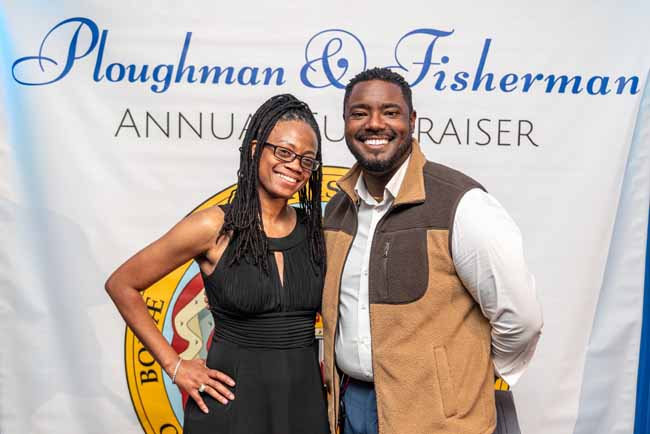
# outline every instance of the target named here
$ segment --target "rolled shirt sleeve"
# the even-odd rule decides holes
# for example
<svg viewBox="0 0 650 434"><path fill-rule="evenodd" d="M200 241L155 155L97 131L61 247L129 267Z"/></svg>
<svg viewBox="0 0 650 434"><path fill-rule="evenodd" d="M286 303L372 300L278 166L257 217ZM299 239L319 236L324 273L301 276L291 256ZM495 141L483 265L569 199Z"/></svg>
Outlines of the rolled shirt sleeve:
<svg viewBox="0 0 650 434"><path fill-rule="evenodd" d="M472 189L463 195L458 205L454 219L451 244L453 260L457 273L464 285L478 304L491 325L492 353L495 372L509 384L514 385L526 368L534 353L543 325L541 307L537 298L534 278L528 270L523 253L522 237L518 227L498 201L492 196L480 189Z"/></svg>

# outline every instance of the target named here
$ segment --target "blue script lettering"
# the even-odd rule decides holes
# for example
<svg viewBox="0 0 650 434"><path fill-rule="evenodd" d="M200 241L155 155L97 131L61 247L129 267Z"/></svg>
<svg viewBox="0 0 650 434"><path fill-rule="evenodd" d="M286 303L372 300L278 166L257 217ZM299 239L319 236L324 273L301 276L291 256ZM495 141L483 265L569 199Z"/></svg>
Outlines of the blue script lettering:
<svg viewBox="0 0 650 434"><path fill-rule="evenodd" d="M93 51L98 41L98 29L95 23L91 19L80 17L75 17L64 20L52 28L45 36L40 45L38 55L34 56L28 56L17 59L13 64L12 69L12 73L14 80L21 84L31 86L51 84L60 80L68 74L74 65L75 61L83 58ZM58 66L60 62L55 59L46 56L43 52L44 45L50 36L58 29L70 23L77 24L77 28L71 38L66 59L65 64L58 74L54 78L43 78L42 80L30 81L26 79L21 80L17 73L17 67L24 64L27 66L36 62L41 72L47 77L50 76L43 63L45 62L51 65ZM91 33L91 40L89 46L83 52L79 53L78 41L80 32L86 27Z"/></svg>
<svg viewBox="0 0 650 434"><path fill-rule="evenodd" d="M281 86L285 84L283 67L262 67L245 65L239 68L228 66L189 65L187 60L192 36L192 32L187 32L177 64L165 62L156 65L142 64L138 65L113 62L104 67L104 57L109 30L100 31L96 23L88 18L77 17L64 20L55 26L47 33L40 46L38 55L19 58L13 64L12 73L15 80L20 84L33 86L51 84L66 77L77 61L86 57L96 49L96 57L92 77L95 82L119 83L125 81L132 83L151 83L148 88L155 93L164 93L175 83L185 82L189 83L235 85L245 86L270 85ZM68 44L67 55L64 61L52 58L44 53L45 43L60 27L75 24L78 26ZM34 63L39 66L41 75L45 74L47 78L37 79L24 79L20 72L25 72L22 68ZM82 46L80 35L86 28L91 34L89 46ZM53 79L50 67L47 72L44 64L56 66L64 62L64 66L56 69L56 75ZM225 73L225 81L221 78Z"/></svg>
<svg viewBox="0 0 650 434"><path fill-rule="evenodd" d="M305 63L301 69L300 74L301 82L309 88L322 88L333 86L340 89L344 88L343 79L350 75L366 69L366 54L365 49L359 38L347 31L339 29L330 29L319 32L308 41L305 50ZM356 51L354 62L360 64L360 69L353 68L349 59L344 51L347 47L346 53L352 50ZM321 57L310 59L310 51L316 50ZM317 84L310 75L320 75L321 84ZM321 51L316 47L322 43ZM334 65L338 71L334 72Z"/></svg>
<svg viewBox="0 0 650 434"><path fill-rule="evenodd" d="M72 17L59 22L46 33L38 49L37 54L18 58L12 64L12 76L17 83L27 86L50 85L67 77L78 62L82 63L91 53L95 56L92 81L106 85L117 83L129 83L148 87L151 92L162 94L178 83L202 85L243 86L283 86L286 82L284 68L280 66L228 65L192 65L190 53L193 32L186 32L179 55L172 60L167 59L155 64L127 64L117 61L104 59L110 30L100 28L93 20L85 17ZM454 68L448 55L441 55L438 41L454 35L455 30L444 30L433 28L418 28L404 34L395 45L393 54L396 65L389 67L407 72L413 87L428 82L430 90L437 92L477 92L569 94L590 96L635 95L640 92L641 78L637 75L612 76L602 73L591 75L511 71L501 65L492 72L489 59L494 40L486 38L476 54L475 68ZM305 45L305 61L300 70L300 81L306 87L319 89L331 87L342 90L351 77L367 68L366 50L362 42L355 34L343 29L327 29L314 34ZM520 66L521 62L513 61L512 65Z"/></svg>
<svg viewBox="0 0 650 434"><path fill-rule="evenodd" d="M408 72L409 70L400 59L400 47L403 42L408 39L415 36L422 35L430 36L432 38L426 49L422 60L410 62L414 65L421 65L419 73L417 77L410 85L415 86L421 82L427 75L430 69L431 65L437 65L449 63L449 57L445 56L441 57L439 62L433 62L433 53L436 41L441 37L446 37L453 34L454 30L448 31L433 29L421 28L409 32L402 36L395 46L394 53L394 58L398 65L390 67L400 69ZM440 77L436 84L437 90L443 90Z"/></svg>

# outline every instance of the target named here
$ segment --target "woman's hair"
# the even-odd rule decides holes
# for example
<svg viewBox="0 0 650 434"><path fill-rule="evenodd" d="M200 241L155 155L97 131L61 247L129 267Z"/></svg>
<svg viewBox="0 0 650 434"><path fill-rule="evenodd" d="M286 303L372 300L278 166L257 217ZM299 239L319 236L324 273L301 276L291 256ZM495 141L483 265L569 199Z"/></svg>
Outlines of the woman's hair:
<svg viewBox="0 0 650 434"><path fill-rule="evenodd" d="M264 232L258 192L259 180L258 172L260 158L269 134L278 122L294 120L306 122L314 131L317 138L316 160L321 160L321 134L313 114L308 105L289 94L281 94L270 98L259 107L251 119L240 150L240 163L237 187L229 201L231 205L225 210L224 223L218 237L229 234L236 247L231 264L238 263L243 257L249 257L265 272L269 272L268 253L268 240ZM312 172L307 184L299 192L300 207L304 210L312 263L323 273L325 266L325 252L321 221L322 217L321 200L322 165L317 170ZM257 144L253 153L252 149L253 139Z"/></svg>

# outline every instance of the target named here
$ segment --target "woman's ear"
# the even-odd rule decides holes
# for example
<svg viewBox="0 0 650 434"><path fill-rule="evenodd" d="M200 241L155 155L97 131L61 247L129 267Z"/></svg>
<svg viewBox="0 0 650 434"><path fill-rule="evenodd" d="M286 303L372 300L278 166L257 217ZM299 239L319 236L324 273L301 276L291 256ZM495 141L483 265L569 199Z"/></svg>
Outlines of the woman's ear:
<svg viewBox="0 0 650 434"><path fill-rule="evenodd" d="M251 142L251 154L250 156L252 160L254 157L255 152L257 144L257 140L253 139Z"/></svg>

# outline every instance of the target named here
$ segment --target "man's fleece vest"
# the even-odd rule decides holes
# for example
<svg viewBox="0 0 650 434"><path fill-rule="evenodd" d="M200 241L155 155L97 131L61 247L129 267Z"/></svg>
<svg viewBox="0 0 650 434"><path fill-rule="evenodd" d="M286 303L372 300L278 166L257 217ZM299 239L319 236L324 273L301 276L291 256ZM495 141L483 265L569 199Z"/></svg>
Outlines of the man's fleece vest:
<svg viewBox="0 0 650 434"><path fill-rule="evenodd" d="M456 207L465 192L473 188L482 188L477 182L458 172L444 166L426 161L416 141L401 189L390 211L378 224L371 248L369 286L370 316L373 366L380 434L490 434L495 430L494 376L491 355L490 327L479 307L457 276L450 252L451 233ZM356 231L357 219L356 196L353 189L361 169L355 166L339 182L340 190L328 204L324 223L328 261L323 300L326 387L328 392L328 414L333 434L338 414L340 376L336 368L334 352L341 276Z"/></svg>

